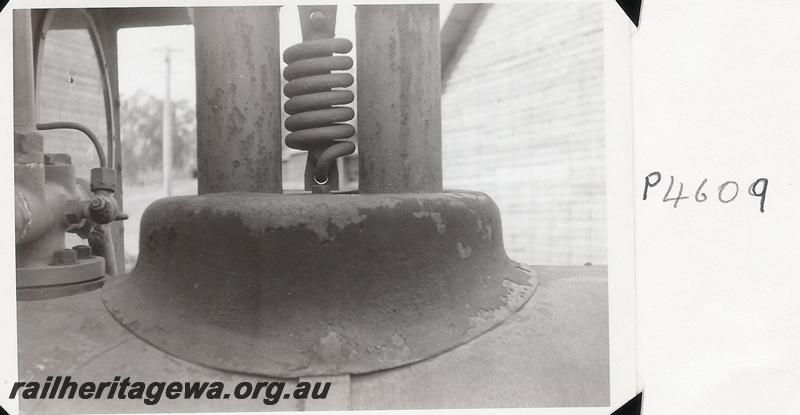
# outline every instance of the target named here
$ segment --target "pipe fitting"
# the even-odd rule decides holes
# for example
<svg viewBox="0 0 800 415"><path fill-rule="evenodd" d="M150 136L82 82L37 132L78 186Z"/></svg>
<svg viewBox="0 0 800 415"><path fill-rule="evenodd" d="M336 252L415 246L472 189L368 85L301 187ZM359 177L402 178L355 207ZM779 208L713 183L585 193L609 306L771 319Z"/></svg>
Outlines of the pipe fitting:
<svg viewBox="0 0 800 415"><path fill-rule="evenodd" d="M114 169L105 167L91 168L90 179L90 190L94 193L104 190L113 193L116 189L116 172Z"/></svg>
<svg viewBox="0 0 800 415"><path fill-rule="evenodd" d="M93 196L89 200L86 206L86 216L95 223L100 224L107 224L115 221L128 219L128 215L122 212L113 196L113 193L104 190L100 190Z"/></svg>
<svg viewBox="0 0 800 415"><path fill-rule="evenodd" d="M125 220L129 216L121 211L117 202L113 196L116 188L116 172L113 168L100 167L91 169L90 182L90 189L94 194L89 200L86 206L85 215L92 221L98 224L107 224L117 220Z"/></svg>

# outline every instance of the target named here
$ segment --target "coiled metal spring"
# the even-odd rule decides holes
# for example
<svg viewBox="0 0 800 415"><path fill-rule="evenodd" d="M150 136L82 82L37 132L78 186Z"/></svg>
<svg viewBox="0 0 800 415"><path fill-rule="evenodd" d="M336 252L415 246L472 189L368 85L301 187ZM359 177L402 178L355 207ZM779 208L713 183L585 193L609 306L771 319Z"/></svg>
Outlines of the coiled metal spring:
<svg viewBox="0 0 800 415"><path fill-rule="evenodd" d="M338 170L335 162L337 158L351 154L355 151L355 143L346 140L355 134L354 126L345 123L355 117L353 108L340 106L353 103L354 95L351 91L343 89L352 85L354 80L350 73L331 73L337 70L347 70L353 67L353 61L349 56L335 55L348 53L352 48L352 41L341 38L333 38L333 26L335 19L335 8L332 17L320 10L314 10L309 14L308 31L304 31L304 42L288 47L283 56L287 66L282 74L288 82L284 88L284 93L289 99L283 107L288 116L284 126L290 131L285 140L287 147L309 151L306 169L306 190L322 191L338 189Z"/></svg>

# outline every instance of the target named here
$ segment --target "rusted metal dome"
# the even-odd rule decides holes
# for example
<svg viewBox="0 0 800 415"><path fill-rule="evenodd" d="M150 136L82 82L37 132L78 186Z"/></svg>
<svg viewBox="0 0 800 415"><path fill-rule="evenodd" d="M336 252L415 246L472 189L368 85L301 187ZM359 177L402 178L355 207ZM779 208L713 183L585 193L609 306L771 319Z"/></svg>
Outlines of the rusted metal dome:
<svg viewBox="0 0 800 415"><path fill-rule="evenodd" d="M404 194L293 194L225 193L168 198L157 201L146 210L140 228L140 258L133 272L106 285L103 295L107 308L121 324L149 343L180 358L219 369L280 377L364 373L412 363L445 351L478 336L512 314L533 294L537 283L533 273L507 257L503 248L499 212L489 197L479 192L451 192Z"/></svg>

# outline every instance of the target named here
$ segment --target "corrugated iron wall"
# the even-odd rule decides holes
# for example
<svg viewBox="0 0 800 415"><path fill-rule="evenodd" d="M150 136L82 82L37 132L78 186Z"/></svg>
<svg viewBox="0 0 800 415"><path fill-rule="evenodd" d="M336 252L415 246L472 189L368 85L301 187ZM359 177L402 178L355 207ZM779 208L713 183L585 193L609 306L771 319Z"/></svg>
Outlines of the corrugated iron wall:
<svg viewBox="0 0 800 415"><path fill-rule="evenodd" d="M500 207L507 253L515 260L538 264L606 264L606 235L603 67L603 3L586 1L521 4L497 4L484 7L457 51L445 81L442 108L444 176L445 187L478 190L488 193Z"/></svg>

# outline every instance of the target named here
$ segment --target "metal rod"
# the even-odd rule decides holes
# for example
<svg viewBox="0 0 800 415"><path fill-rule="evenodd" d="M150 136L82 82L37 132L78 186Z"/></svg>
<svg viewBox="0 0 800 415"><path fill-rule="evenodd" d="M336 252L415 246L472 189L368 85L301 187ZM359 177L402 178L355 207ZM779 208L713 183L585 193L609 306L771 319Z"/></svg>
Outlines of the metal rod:
<svg viewBox="0 0 800 415"><path fill-rule="evenodd" d="M171 97L171 54L176 49L165 48L165 88L163 104L162 123L162 187L166 196L172 196L171 175L172 171L173 147L173 113Z"/></svg>
<svg viewBox="0 0 800 415"><path fill-rule="evenodd" d="M441 68L438 5L371 5L357 6L356 15L357 86L359 165L359 188L361 193L396 193L440 191L442 186L441 135Z"/></svg>
<svg viewBox="0 0 800 415"><path fill-rule="evenodd" d="M101 225L102 229L102 244L104 253L104 257L106 261L106 273L111 276L115 276L119 274L119 269L112 230L110 224L108 225Z"/></svg>
<svg viewBox="0 0 800 415"><path fill-rule="evenodd" d="M197 90L198 190L200 194L235 191L282 193L281 97L278 6L254 7L207 7L194 9Z"/></svg>
<svg viewBox="0 0 800 415"><path fill-rule="evenodd" d="M13 72L14 118L14 131L31 131L35 129L36 116L34 82L34 76L32 34L30 10L13 10L13 60L14 68Z"/></svg>

